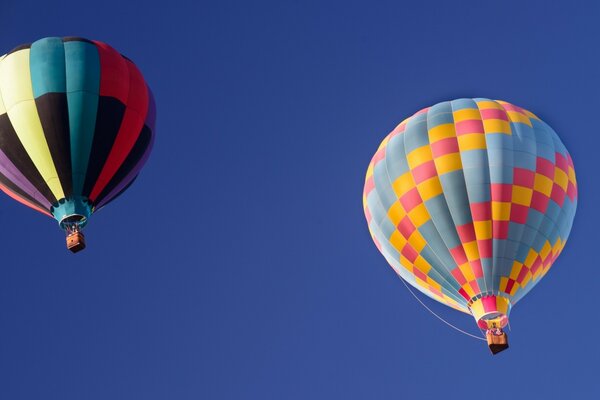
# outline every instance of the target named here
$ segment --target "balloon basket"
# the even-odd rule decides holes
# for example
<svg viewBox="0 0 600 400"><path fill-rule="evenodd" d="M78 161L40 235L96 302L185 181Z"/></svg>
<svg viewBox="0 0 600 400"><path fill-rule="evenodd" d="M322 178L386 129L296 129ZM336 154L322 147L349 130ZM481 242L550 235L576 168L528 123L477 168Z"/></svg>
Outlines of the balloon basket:
<svg viewBox="0 0 600 400"><path fill-rule="evenodd" d="M488 330L486 335L488 346L494 355L505 350L509 347L508 343L507 334L499 328L494 330Z"/></svg>
<svg viewBox="0 0 600 400"><path fill-rule="evenodd" d="M76 253L86 248L84 234L80 231L69 233L66 238L67 249L71 251L72 253Z"/></svg>

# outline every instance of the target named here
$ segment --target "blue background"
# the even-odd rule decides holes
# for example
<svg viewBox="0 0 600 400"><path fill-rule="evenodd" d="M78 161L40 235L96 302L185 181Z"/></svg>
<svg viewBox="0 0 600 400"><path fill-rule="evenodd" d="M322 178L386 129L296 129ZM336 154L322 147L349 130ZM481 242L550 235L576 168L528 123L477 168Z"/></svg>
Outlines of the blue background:
<svg viewBox="0 0 600 400"><path fill-rule="evenodd" d="M0 53L45 36L80 36L105 41L135 61L154 90L158 111L157 139L152 156L136 183L117 201L94 216L86 230L89 248L74 256L67 251L57 224L2 195L0 199L0 399L118 400L123 399L286 399L572 398L593 397L599 392L597 328L598 291L597 239L599 191L598 178L600 57L598 47L600 6L595 2L506 1L492 2L217 1L213 2L44 1L4 0L0 17ZM511 313L510 350L492 358L484 343L455 332L432 316L412 298L370 240L361 204L365 170L380 141L398 122L425 106L460 97L485 97L506 100L535 112L558 132L575 161L579 186L579 209L568 245L550 273ZM427 305L461 328L478 334L472 318L426 300Z"/></svg>

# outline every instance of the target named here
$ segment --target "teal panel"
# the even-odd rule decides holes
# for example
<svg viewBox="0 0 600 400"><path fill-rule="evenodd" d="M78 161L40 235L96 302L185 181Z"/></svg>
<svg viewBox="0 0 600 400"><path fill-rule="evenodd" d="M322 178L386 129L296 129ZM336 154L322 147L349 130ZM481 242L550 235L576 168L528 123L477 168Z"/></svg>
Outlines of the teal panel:
<svg viewBox="0 0 600 400"><path fill-rule="evenodd" d="M100 82L100 63L98 51L94 45L87 42L73 41L64 43L66 64L67 97L68 101L71 145L71 156L73 176L73 194L78 195L82 194L95 128Z"/></svg>
<svg viewBox="0 0 600 400"><path fill-rule="evenodd" d="M31 78L34 98L37 98L47 93L64 93L66 89L65 64L65 52L62 39L60 38L51 37L42 39L35 42L31 45L30 56L30 64Z"/></svg>

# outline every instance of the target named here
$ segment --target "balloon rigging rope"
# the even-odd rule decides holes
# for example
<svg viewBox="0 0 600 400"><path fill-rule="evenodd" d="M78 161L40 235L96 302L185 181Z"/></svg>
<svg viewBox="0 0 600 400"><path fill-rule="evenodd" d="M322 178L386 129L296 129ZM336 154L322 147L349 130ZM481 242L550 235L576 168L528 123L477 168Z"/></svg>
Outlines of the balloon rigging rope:
<svg viewBox="0 0 600 400"><path fill-rule="evenodd" d="M399 278L407 289L418 302L433 315L447 325L459 332L466 335L479 340L486 341L486 339L472 334L461 329L455 326L448 322L437 314L419 299L416 295L410 288L402 277Z"/></svg>

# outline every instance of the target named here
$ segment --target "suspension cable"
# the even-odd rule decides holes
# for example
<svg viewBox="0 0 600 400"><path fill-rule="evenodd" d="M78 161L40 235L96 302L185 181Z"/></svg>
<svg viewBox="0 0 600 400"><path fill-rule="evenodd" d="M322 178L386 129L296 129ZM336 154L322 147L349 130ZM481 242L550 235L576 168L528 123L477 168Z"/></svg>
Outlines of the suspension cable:
<svg viewBox="0 0 600 400"><path fill-rule="evenodd" d="M412 291L403 278L399 276L402 282L406 288L419 303L432 314L437 318L447 325L459 332L470 337L483 341L487 341L486 339L472 334L461 329L455 326L448 322L433 311L417 297L415 293Z"/></svg>

